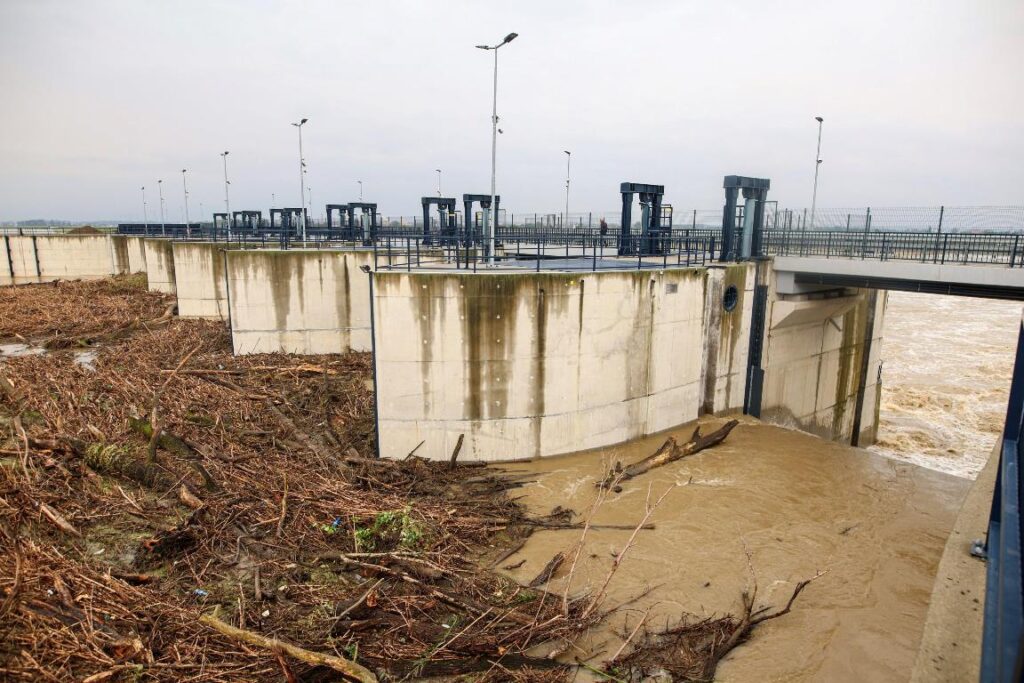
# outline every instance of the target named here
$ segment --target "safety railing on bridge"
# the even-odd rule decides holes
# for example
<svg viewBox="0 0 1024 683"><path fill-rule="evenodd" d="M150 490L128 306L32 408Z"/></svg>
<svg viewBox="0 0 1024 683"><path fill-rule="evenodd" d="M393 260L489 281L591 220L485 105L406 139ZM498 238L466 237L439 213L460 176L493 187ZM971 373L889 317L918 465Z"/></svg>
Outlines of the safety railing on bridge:
<svg viewBox="0 0 1024 683"><path fill-rule="evenodd" d="M940 264L979 264L1015 267L1024 266L1021 252L1024 242L1020 233L971 233L949 232L937 233L894 231L864 231L858 232L834 230L799 231L791 230L766 230L763 234L762 245L763 255L910 261Z"/></svg>
<svg viewBox="0 0 1024 683"><path fill-rule="evenodd" d="M1021 465L1024 452L1024 325L1019 330L1017 351L1000 454L986 542L987 571L980 679L984 683L1007 683L1024 680L1024 570L1021 518L1021 502L1024 480Z"/></svg>

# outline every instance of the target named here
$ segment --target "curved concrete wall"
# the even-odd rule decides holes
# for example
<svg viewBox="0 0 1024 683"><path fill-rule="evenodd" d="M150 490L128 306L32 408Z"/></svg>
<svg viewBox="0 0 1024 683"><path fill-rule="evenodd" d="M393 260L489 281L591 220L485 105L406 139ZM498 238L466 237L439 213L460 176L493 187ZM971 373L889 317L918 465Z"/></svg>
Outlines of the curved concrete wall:
<svg viewBox="0 0 1024 683"><path fill-rule="evenodd" d="M143 238L142 243L145 259L149 290L163 293L176 294L175 275L175 268L172 241L164 239L148 238Z"/></svg>
<svg viewBox="0 0 1024 683"><path fill-rule="evenodd" d="M233 344L235 354L278 352L306 354L340 353L371 350L369 287L368 276L359 269L373 266L373 253L366 251L315 250L233 250L227 252L226 273Z"/></svg>
<svg viewBox="0 0 1024 683"><path fill-rule="evenodd" d="M381 456L403 457L423 441L416 454L435 459L448 457L460 434L465 434L465 459L500 460L567 453L621 442L666 429L697 418L703 403L705 327L704 312L708 274L704 268L658 271L613 271L582 273L418 273L379 272L374 274L375 353Z"/></svg>

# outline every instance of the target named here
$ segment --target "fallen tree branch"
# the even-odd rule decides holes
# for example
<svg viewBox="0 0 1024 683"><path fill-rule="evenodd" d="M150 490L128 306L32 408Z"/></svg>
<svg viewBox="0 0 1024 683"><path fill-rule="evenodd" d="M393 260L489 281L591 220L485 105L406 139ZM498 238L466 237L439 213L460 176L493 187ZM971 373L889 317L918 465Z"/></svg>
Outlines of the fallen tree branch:
<svg viewBox="0 0 1024 683"><path fill-rule="evenodd" d="M371 671L354 662L339 656L314 652L277 639L232 626L212 615L201 615L198 620L203 624L230 638L255 646L286 654L313 666L326 666L360 683L376 683L378 679Z"/></svg>
<svg viewBox="0 0 1024 683"><path fill-rule="evenodd" d="M564 552L558 552L552 558L535 578L529 582L528 587L535 588L540 586L550 581L553 577L555 573L565 560L566 556Z"/></svg>
<svg viewBox="0 0 1024 683"><path fill-rule="evenodd" d="M700 426L695 429L689 441L681 445L671 436L655 453L639 461L628 466L622 472L617 472L613 469L597 486L604 488L611 488L613 479L619 482L628 480L654 469L692 455L721 443L738 424L738 420L730 420L717 430L705 436L701 435Z"/></svg>

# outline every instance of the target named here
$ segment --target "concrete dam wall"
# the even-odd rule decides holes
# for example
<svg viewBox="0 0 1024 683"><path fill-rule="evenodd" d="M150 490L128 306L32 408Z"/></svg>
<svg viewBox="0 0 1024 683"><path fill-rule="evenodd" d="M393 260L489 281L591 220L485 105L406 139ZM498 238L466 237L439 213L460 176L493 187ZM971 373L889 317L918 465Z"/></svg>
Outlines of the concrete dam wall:
<svg viewBox="0 0 1024 683"><path fill-rule="evenodd" d="M374 269L374 253L364 249L232 249L224 244L109 235L5 236L0 243L0 284L103 277L126 272L147 272L150 290L176 295L180 316L228 320L235 354L277 352L312 354L375 351L380 451L384 457L403 457L415 448L423 457L448 458L460 435L464 435L464 459L502 460L555 455L624 442L674 427L702 415L743 411L750 386L764 420L800 428L829 439L867 445L875 440L880 393L879 374L885 291L843 288L781 289L770 262L636 270L475 272L453 269L361 272ZM378 261L405 265L409 255L378 253ZM764 376L757 386L748 382L752 357Z"/></svg>
<svg viewBox="0 0 1024 683"><path fill-rule="evenodd" d="M374 274L374 337L381 456L402 458L423 441L416 454L437 459L449 457L461 433L465 435L466 459L500 460L561 454L627 441L693 420L709 405L718 413L742 408L748 334L745 304L708 316L707 309L723 306L718 296L729 284L739 284L737 295L749 301L753 267L745 264L727 267L573 273L418 273L378 272Z"/></svg>

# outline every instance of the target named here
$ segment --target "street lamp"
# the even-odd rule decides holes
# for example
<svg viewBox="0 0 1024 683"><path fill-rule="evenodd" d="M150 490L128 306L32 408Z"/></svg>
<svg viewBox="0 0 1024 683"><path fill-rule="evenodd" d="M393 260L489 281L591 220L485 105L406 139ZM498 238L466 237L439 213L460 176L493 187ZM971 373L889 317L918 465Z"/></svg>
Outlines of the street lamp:
<svg viewBox="0 0 1024 683"><path fill-rule="evenodd" d="M570 174L571 152L567 150L563 150L567 157L566 193L565 216L563 223L563 228L567 228L569 220L569 202L570 180Z"/></svg>
<svg viewBox="0 0 1024 683"><path fill-rule="evenodd" d="M302 127L308 120L308 118L303 118L297 123L290 124L298 129L299 152L300 188L300 217L302 233L302 242L306 243L305 190L305 181L304 176L305 164L302 149L302 137L301 133Z"/></svg>
<svg viewBox="0 0 1024 683"><path fill-rule="evenodd" d="M148 217L146 200L145 193L145 186L141 187L142 198L144 213L144 233L148 236Z"/></svg>
<svg viewBox="0 0 1024 683"><path fill-rule="evenodd" d="M357 179L357 183L359 187L359 202L361 203L363 199L363 181Z"/></svg>
<svg viewBox="0 0 1024 683"><path fill-rule="evenodd" d="M160 205L161 231L161 235L165 237L166 235L165 218L165 214L164 199L162 193L162 178L158 182L158 186Z"/></svg>
<svg viewBox="0 0 1024 683"><path fill-rule="evenodd" d="M229 184L227 166L227 157L230 151L224 151L221 155L223 160L224 168L225 198L225 203L228 220L227 240L231 240L232 236L232 228L233 220L230 209L229 196Z"/></svg>
<svg viewBox="0 0 1024 683"><path fill-rule="evenodd" d="M815 118L819 125L817 148L815 170L810 221L810 227L812 231L815 226L816 195L819 171L822 160L820 155L823 118L817 115Z"/></svg>
<svg viewBox="0 0 1024 683"><path fill-rule="evenodd" d="M500 43L493 46L483 45L477 45L475 48L494 51L493 97L492 112L492 163L491 186L491 203L492 219L488 225L487 238L487 249L488 263L494 263L494 240L495 230L498 218L498 212L496 200L496 138L498 131L498 116L496 110L497 72L497 63L498 49L518 37L517 33L511 32Z"/></svg>
<svg viewBox="0 0 1024 683"><path fill-rule="evenodd" d="M437 176L437 195L439 198L442 196L441 183L441 176L442 172L441 169L435 169Z"/></svg>
<svg viewBox="0 0 1024 683"><path fill-rule="evenodd" d="M187 169L182 169L183 178L184 198L185 221L186 225L186 236L191 237L188 207L187 171Z"/></svg>

